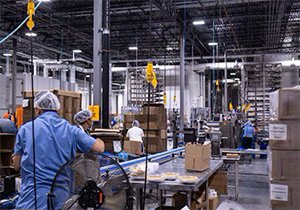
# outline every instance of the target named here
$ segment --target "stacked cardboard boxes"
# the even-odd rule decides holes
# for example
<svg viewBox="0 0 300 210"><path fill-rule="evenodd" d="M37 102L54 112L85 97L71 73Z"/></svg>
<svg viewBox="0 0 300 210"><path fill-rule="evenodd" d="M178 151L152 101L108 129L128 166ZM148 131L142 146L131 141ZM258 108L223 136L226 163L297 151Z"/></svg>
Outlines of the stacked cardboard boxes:
<svg viewBox="0 0 300 210"><path fill-rule="evenodd" d="M144 145L146 142L146 138L148 134L148 152L151 153L155 153L159 152L166 151L167 145L167 114L163 104L151 104L149 107L149 129L147 132L148 106L146 105L143 106L143 111L142 113L130 114L125 114L124 117L124 126L126 133L128 129L132 127L132 123L134 120L138 120L140 122L140 126L144 131L145 136L144 141Z"/></svg>
<svg viewBox="0 0 300 210"><path fill-rule="evenodd" d="M123 140L123 136L120 130L116 129L100 129L98 128L91 132L91 136L92 136L95 138L99 138L104 141L105 145L105 151L112 152L112 153L115 152L115 148L113 147L117 147L120 146L121 148L121 143ZM117 151L117 148L116 149Z"/></svg>
<svg viewBox="0 0 300 210"><path fill-rule="evenodd" d="M57 90L53 90L52 92L57 96L60 102L61 106L60 110L58 112L60 116L68 121L73 124L74 123L73 118L74 114L81 110L81 100L82 96L81 93L71 91ZM31 120L32 118L32 111L31 107L32 101L32 93L30 92L24 92L23 95L23 122L25 123ZM39 92L37 91L34 93L36 94Z"/></svg>
<svg viewBox="0 0 300 210"><path fill-rule="evenodd" d="M270 103L272 120L269 126L269 140L270 146L268 158L269 164L270 187L271 209L276 210L282 210L286 209L293 210L300 209L300 163L300 138L299 140L300 132L300 88L284 88L275 92L270 95Z"/></svg>

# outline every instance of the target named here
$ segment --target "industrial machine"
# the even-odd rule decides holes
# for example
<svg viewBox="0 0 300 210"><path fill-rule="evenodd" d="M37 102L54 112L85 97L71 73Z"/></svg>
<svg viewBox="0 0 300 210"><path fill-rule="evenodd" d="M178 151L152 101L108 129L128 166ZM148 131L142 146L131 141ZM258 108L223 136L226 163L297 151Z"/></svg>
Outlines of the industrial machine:
<svg viewBox="0 0 300 210"><path fill-rule="evenodd" d="M118 209L123 210L132 209L133 199L132 194L132 189L127 175L122 167L114 160L107 156L100 154L88 153L90 154L82 154L65 163L58 171L53 180L51 188L48 194L48 209L98 209L113 210Z"/></svg>
<svg viewBox="0 0 300 210"><path fill-rule="evenodd" d="M222 133L219 131L212 131L210 135L211 143L212 147L210 148L212 149L211 153L213 157L217 157L221 156L220 147L221 149L221 139Z"/></svg>
<svg viewBox="0 0 300 210"><path fill-rule="evenodd" d="M190 120L191 124L190 122L191 127L198 127L198 122L201 121L206 120L206 121L210 120L210 108L206 107L195 107L191 108Z"/></svg>

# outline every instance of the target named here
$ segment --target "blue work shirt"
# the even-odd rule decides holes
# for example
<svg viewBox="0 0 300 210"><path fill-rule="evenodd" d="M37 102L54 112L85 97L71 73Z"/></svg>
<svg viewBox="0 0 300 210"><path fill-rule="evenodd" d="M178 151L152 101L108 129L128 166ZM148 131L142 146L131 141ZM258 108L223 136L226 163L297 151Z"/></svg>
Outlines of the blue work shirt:
<svg viewBox="0 0 300 210"><path fill-rule="evenodd" d="M96 141L94 138L90 137L79 128L70 124L65 120L58 116L57 112L49 111L45 112L34 120L36 153L36 175L37 197L37 209L47 209L47 194L50 190L53 179L59 168L67 161L74 157L75 157L77 149L83 152L89 152ZM21 127L17 135L15 146L15 154L21 155L21 175L22 179L20 197L15 208L22 209L30 209L34 208L33 162L32 131L32 122L29 122Z"/></svg>
<svg viewBox="0 0 300 210"><path fill-rule="evenodd" d="M254 140L255 131L254 127L252 125L248 124L247 123L244 127L243 132L243 137L253 138Z"/></svg>

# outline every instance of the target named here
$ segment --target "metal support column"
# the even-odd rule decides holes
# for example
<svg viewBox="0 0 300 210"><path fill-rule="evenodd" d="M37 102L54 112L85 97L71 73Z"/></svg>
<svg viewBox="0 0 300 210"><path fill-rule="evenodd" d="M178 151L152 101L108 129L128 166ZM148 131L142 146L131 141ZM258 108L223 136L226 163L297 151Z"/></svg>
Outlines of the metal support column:
<svg viewBox="0 0 300 210"><path fill-rule="evenodd" d="M102 107L102 96L101 98L102 92L102 2L104 1L94 0L94 17L93 30L94 28L93 35L93 70L94 68L93 75L93 86L94 84L93 93L93 99L94 97L93 103L94 105L98 105ZM100 122L96 122L94 123L96 127L100 127ZM101 109L100 107L100 111L99 116L101 116Z"/></svg>
<svg viewBox="0 0 300 210"><path fill-rule="evenodd" d="M212 103L211 94L212 96L211 88L211 81L212 71L210 70L208 70L208 91L207 89L208 96L207 94L208 100L207 107L210 108L210 114L212 117L212 104L211 101Z"/></svg>
<svg viewBox="0 0 300 210"><path fill-rule="evenodd" d="M263 75L263 127L264 137L266 133L265 127L266 123L266 97L265 98L266 94L266 79L265 68L264 55L262 55L262 59Z"/></svg>
<svg viewBox="0 0 300 210"><path fill-rule="evenodd" d="M110 87L111 89L110 82L110 41L109 20L109 7L110 2L109 0L105 0L104 2L103 0L103 27L105 27L103 31L103 73L102 82L103 86L102 105L102 127L105 128L109 128L109 113L110 115L109 103Z"/></svg>
<svg viewBox="0 0 300 210"><path fill-rule="evenodd" d="M16 84L17 86L16 80L17 64L17 40L15 39L13 39L13 60L12 77L12 108L11 106L12 110L12 112L13 114L16 110Z"/></svg>
<svg viewBox="0 0 300 210"><path fill-rule="evenodd" d="M38 75L37 74L37 62L34 62L33 73L34 71L34 76Z"/></svg>
<svg viewBox="0 0 300 210"><path fill-rule="evenodd" d="M245 74L245 70L244 65L242 65L241 70L241 104L244 104L245 102L245 91L246 85Z"/></svg>
<svg viewBox="0 0 300 210"><path fill-rule="evenodd" d="M184 100L185 82L185 36L184 31L181 36L180 47L180 118L181 116L180 125L180 130L183 131L184 125Z"/></svg>
<svg viewBox="0 0 300 210"><path fill-rule="evenodd" d="M93 104L92 103L92 73L91 73L89 78L89 82L88 84L89 86L88 85L89 89L89 105Z"/></svg>
<svg viewBox="0 0 300 210"><path fill-rule="evenodd" d="M225 68L224 75L225 83L224 90L225 88L224 93L224 104L225 116L229 115L228 114L228 89L227 74L227 50L225 50L224 56L225 64Z"/></svg>
<svg viewBox="0 0 300 210"><path fill-rule="evenodd" d="M44 65L43 72L43 76L46 78L48 78L48 68L45 66Z"/></svg>
<svg viewBox="0 0 300 210"><path fill-rule="evenodd" d="M6 76L10 76L11 73L10 68L10 56L6 56L6 72L5 70Z"/></svg>

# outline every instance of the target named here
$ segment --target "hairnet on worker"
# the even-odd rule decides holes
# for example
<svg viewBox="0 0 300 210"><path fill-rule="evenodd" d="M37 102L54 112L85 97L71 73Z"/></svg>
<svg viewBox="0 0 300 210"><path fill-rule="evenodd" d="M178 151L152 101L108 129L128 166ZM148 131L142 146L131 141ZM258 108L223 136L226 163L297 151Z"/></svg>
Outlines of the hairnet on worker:
<svg viewBox="0 0 300 210"><path fill-rule="evenodd" d="M92 115L91 111L87 110L84 110L80 111L74 115L74 119L75 123L80 124L84 123L86 121L92 117Z"/></svg>
<svg viewBox="0 0 300 210"><path fill-rule="evenodd" d="M41 91L35 96L34 101L34 108L38 108L44 110L53 110L58 111L60 108L60 103L56 95L55 95L49 91Z"/></svg>
<svg viewBox="0 0 300 210"><path fill-rule="evenodd" d="M134 120L132 123L132 127L133 126L139 127L140 125L139 121L138 120Z"/></svg>

